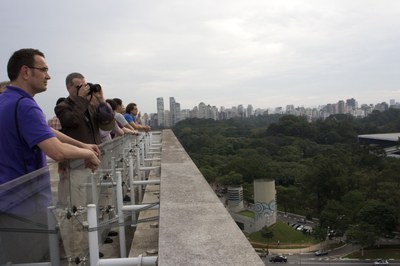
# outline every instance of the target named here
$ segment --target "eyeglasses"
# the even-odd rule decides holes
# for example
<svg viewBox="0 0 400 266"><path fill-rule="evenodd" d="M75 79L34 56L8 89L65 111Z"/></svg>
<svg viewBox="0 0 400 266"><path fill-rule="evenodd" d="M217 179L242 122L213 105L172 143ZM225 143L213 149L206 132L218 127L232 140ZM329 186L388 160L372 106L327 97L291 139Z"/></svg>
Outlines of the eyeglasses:
<svg viewBox="0 0 400 266"><path fill-rule="evenodd" d="M42 72L47 73L48 73L48 70L50 70L46 67L39 67L28 66L28 68L35 69L36 69Z"/></svg>

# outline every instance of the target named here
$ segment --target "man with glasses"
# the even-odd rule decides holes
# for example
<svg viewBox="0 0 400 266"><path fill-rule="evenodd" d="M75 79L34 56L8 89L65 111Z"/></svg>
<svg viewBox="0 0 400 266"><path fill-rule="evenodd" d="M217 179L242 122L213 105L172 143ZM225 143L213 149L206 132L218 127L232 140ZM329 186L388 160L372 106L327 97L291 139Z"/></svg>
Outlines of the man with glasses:
<svg viewBox="0 0 400 266"><path fill-rule="evenodd" d="M98 147L77 141L48 126L42 111L35 101L34 96L38 93L46 91L50 77L44 54L40 50L30 48L17 50L10 58L7 65L8 76L11 83L0 97L0 236L0 263L38 262L48 250L48 236L38 230L44 231L38 224L46 224L47 218L47 207L52 203L49 172L44 168L47 164L45 154L56 161L61 161L69 159L84 159L86 167L95 170L100 164ZM35 170L35 174L27 175Z"/></svg>
<svg viewBox="0 0 400 266"><path fill-rule="evenodd" d="M45 154L56 161L62 161L68 159L82 158L86 160L86 165L93 170L97 169L100 163L97 146L89 145L73 139L65 135L58 131L52 129L48 126L42 111L33 98L37 94L47 90L47 83L50 78L46 61L43 53L35 49L22 49L15 52L9 60L7 67L8 75L12 84L0 96L0 158L0 184L1 184L45 166L46 162Z"/></svg>

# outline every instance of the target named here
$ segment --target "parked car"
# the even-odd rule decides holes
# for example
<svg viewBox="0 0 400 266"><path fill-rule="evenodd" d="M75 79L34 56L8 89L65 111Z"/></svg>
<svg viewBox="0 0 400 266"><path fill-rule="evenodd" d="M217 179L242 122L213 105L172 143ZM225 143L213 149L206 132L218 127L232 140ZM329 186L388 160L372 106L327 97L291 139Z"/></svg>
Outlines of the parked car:
<svg viewBox="0 0 400 266"><path fill-rule="evenodd" d="M276 256L271 257L269 261L274 263L277 262L285 262L286 264L287 260L287 257L285 256L280 255L276 255Z"/></svg>
<svg viewBox="0 0 400 266"><path fill-rule="evenodd" d="M375 265L390 265L388 261L388 260L379 259L377 260L372 264Z"/></svg>
<svg viewBox="0 0 400 266"><path fill-rule="evenodd" d="M328 251L324 250L319 250L314 253L316 255L314 256L319 256L328 255Z"/></svg>
<svg viewBox="0 0 400 266"><path fill-rule="evenodd" d="M303 230L304 226L305 225L301 225L297 227L296 230L301 231Z"/></svg>

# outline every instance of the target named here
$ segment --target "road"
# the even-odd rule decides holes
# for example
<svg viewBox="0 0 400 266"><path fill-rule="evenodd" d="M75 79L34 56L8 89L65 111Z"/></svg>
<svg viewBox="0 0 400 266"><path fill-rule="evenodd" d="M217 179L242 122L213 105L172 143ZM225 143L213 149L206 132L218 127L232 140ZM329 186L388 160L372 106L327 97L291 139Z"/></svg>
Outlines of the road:
<svg viewBox="0 0 400 266"><path fill-rule="evenodd" d="M286 264L293 265L349 265L353 266L362 265L373 265L374 260L341 259L346 254L352 253L354 251L359 250L359 247L351 245L345 245L334 250L329 251L329 255L318 257L313 254L315 253L309 253L299 254L293 249L293 253L285 254L286 257L287 255L288 261ZM265 265L272 265L276 264L268 261L271 255L263 259ZM390 265L400 265L400 260L389 260Z"/></svg>
<svg viewBox="0 0 400 266"><path fill-rule="evenodd" d="M330 251L328 255L320 257L316 257L313 253L309 253L299 254L299 252L294 249L292 253L284 254L288 257L288 262L283 264L294 265L349 265L353 266L362 265L373 265L374 260L360 260L342 259L343 255L349 254L359 249L359 247L351 245L345 245L341 247ZM294 215L284 215L281 213L279 213L277 218L281 220L290 224L296 221L302 217ZM269 258L272 256L267 256L267 258L263 258L265 265L273 265L276 263L269 262ZM400 265L400 260L389 260L390 265ZM307 220L306 224L312 227L316 224ZM394 240L383 239L382 244L385 242L390 242Z"/></svg>
<svg viewBox="0 0 400 266"><path fill-rule="evenodd" d="M282 264L289 265L320 265L324 266L329 265L337 265L344 266L346 265L357 266L373 265L374 260L353 260L334 258L327 256L319 258L315 257L310 257L311 254L303 254L301 255L291 255L287 256L288 258L288 262ZM273 263L268 261L269 258L263 258L265 265L273 265L277 264L278 265L282 263ZM395 260L390 260L389 262L391 266L394 265L400 265L400 260L393 261Z"/></svg>

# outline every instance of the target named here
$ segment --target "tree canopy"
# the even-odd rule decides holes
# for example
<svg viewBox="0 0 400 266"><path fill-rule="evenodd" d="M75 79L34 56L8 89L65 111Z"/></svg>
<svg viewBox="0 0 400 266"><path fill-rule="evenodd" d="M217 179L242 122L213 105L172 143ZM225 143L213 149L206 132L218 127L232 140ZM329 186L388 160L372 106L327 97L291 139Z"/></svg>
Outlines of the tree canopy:
<svg viewBox="0 0 400 266"><path fill-rule="evenodd" d="M374 242L375 236L391 231L398 225L400 214L400 160L386 157L379 147L360 147L357 136L363 134L400 132L400 110L390 109L385 112L375 112L364 119L357 119L348 115L334 115L325 120L309 122L303 117L279 115L271 115L215 121L210 119L190 119L179 122L173 129L176 136L209 182L215 182L221 185L242 184L246 189L245 199L251 200L253 194L250 190L253 180L264 178L272 178L276 182L278 209L320 218L320 226L325 228L329 227L341 231L349 230L352 241L364 244ZM370 234L363 238L358 237L361 230L370 230Z"/></svg>

